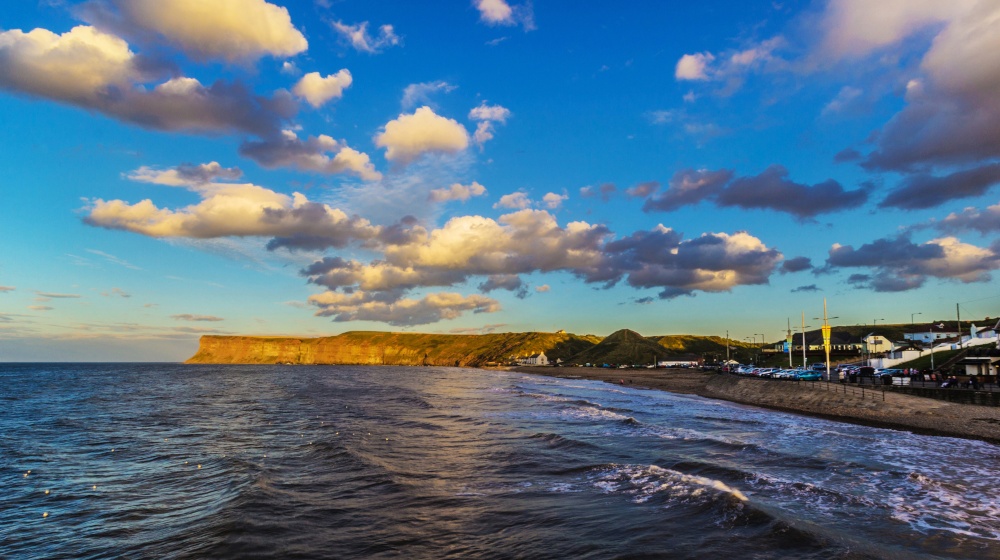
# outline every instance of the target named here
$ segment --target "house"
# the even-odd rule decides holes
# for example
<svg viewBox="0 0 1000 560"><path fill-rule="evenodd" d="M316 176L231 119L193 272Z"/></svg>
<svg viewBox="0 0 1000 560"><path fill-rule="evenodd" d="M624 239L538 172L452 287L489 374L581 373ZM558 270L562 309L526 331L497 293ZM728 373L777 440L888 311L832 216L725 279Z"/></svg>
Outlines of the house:
<svg viewBox="0 0 1000 560"><path fill-rule="evenodd" d="M698 367L704 365L704 357L694 354L686 354L681 356L677 356L660 361L657 361L656 366L660 368L677 368Z"/></svg>
<svg viewBox="0 0 1000 560"><path fill-rule="evenodd" d="M516 360L518 365L537 366L547 366L551 364L544 353L538 353L525 357L518 357Z"/></svg>
<svg viewBox="0 0 1000 560"><path fill-rule="evenodd" d="M926 344L931 344L946 339L958 337L960 333L956 331L946 331L943 323L933 326L931 331L923 332L904 333L904 339L916 341Z"/></svg>

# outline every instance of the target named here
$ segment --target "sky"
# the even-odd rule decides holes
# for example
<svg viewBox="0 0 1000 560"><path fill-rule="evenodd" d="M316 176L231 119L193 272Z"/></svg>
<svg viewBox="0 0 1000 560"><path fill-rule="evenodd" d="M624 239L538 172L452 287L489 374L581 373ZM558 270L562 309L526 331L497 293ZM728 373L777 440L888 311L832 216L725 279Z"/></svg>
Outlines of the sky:
<svg viewBox="0 0 1000 560"><path fill-rule="evenodd" d="M603 336L625 327L645 335L690 334L780 340L788 325L818 328L825 299L834 326L941 320L1000 315L1000 200L1000 5L993 0L639 1L634 2L467 0L436 2L336 0L26 0L4 8L0 25L0 361L180 361L194 354L201 334L317 337L361 329L465 334L561 330Z"/></svg>

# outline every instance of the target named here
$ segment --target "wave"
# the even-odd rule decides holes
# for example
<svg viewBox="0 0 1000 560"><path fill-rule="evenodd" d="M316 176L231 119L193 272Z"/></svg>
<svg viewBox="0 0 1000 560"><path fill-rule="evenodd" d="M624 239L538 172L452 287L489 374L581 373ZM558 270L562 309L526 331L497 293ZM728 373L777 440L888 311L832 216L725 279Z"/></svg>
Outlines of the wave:
<svg viewBox="0 0 1000 560"><path fill-rule="evenodd" d="M550 447L556 449L600 449L600 447L589 443L569 438L553 433L534 433L530 438L540 440L544 442Z"/></svg>

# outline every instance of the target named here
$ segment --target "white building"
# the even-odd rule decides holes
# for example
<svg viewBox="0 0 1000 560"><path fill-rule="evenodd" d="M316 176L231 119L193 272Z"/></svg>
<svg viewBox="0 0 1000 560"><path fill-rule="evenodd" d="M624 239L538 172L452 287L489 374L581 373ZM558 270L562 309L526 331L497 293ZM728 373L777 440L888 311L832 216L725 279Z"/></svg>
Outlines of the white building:
<svg viewBox="0 0 1000 560"><path fill-rule="evenodd" d="M923 343L924 344L929 344L944 339L948 339L958 337L960 333L956 331L933 330L928 332L904 333L904 340L911 340Z"/></svg>
<svg viewBox="0 0 1000 560"><path fill-rule="evenodd" d="M525 357L517 357L517 365L538 366L547 366L551 364L544 353L538 353Z"/></svg>

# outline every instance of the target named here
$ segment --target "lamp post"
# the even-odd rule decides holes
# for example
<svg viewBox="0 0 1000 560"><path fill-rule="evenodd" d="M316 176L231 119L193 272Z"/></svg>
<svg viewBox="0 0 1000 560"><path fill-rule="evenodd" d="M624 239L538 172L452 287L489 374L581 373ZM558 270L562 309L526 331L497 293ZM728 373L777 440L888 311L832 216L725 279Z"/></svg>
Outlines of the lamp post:
<svg viewBox="0 0 1000 560"><path fill-rule="evenodd" d="M922 314L921 312L917 312L915 313L911 313L911 328L914 324L914 316L917 315Z"/></svg>
<svg viewBox="0 0 1000 560"><path fill-rule="evenodd" d="M759 364L761 360L764 356L764 335L760 333L754 333L754 341L758 340L757 339L757 335L760 335L760 346L757 347L757 363Z"/></svg>
<svg viewBox="0 0 1000 560"><path fill-rule="evenodd" d="M757 365L754 358L752 349L755 343L755 338L749 337L744 337L744 340L748 340L751 341L751 348L750 353L751 363L754 363L754 365Z"/></svg>
<svg viewBox="0 0 1000 560"><path fill-rule="evenodd" d="M804 312L803 310L801 317L802 324L801 325L802 342L803 364L803 368L806 368L807 364L806 349L806 328L810 328L805 325L804 316Z"/></svg>

